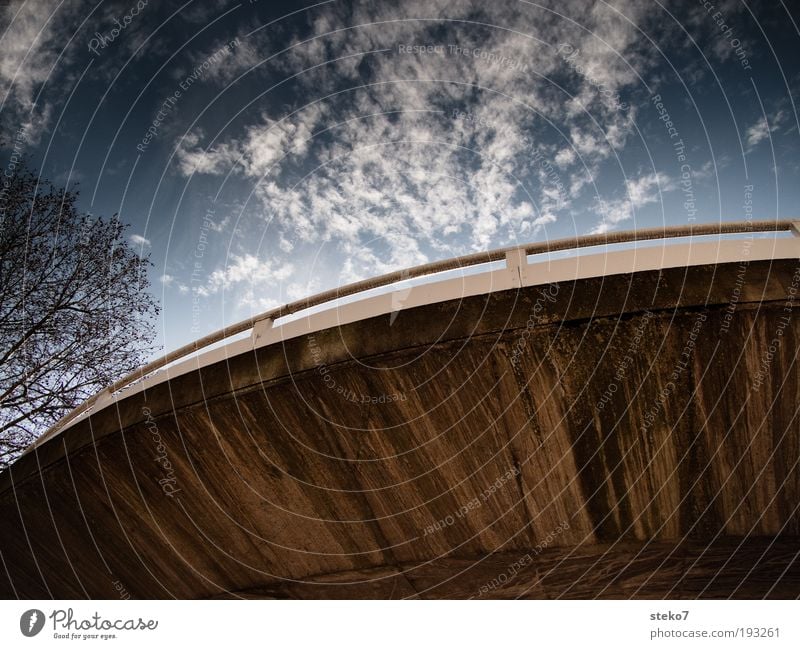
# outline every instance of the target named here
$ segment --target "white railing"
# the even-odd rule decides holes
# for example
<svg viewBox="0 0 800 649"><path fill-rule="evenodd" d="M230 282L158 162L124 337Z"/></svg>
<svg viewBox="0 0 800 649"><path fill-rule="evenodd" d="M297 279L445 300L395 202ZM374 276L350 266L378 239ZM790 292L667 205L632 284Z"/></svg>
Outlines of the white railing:
<svg viewBox="0 0 800 649"><path fill-rule="evenodd" d="M710 235L751 234L774 232L790 232L800 237L800 221L778 221L750 221L653 228L560 239L498 249L426 264L338 287L270 310L217 331L160 357L131 373L94 395L62 418L34 443L33 448L49 439L98 405L110 403L117 392L124 391L153 373L240 333L252 331L252 342L262 339L262 345L277 319L361 293L412 279L483 264L505 260L508 268L519 278L511 282L510 287L526 285L527 256L606 245ZM502 290L503 286L499 286L494 290Z"/></svg>

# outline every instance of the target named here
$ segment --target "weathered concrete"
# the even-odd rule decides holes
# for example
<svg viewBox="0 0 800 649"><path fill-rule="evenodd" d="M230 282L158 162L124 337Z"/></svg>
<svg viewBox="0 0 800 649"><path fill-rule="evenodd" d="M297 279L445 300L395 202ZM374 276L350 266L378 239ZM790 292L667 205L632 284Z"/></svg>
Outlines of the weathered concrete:
<svg viewBox="0 0 800 649"><path fill-rule="evenodd" d="M799 382L796 357L799 329L794 304L786 301L800 280L797 261L751 263L743 277L735 264L623 275L499 293L401 311L393 324L383 316L263 348L177 378L91 415L22 459L0 478L1 553L0 594L6 597L116 597L115 579L134 597L278 596L283 597L752 597L800 595L800 467ZM155 457L170 461L171 475ZM780 340L767 364L772 339Z"/></svg>

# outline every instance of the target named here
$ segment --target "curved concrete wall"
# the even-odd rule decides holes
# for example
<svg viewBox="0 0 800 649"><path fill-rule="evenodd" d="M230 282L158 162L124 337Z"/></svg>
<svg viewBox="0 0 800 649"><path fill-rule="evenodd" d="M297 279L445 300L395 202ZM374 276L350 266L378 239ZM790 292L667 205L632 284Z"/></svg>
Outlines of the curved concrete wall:
<svg viewBox="0 0 800 649"><path fill-rule="evenodd" d="M796 259L694 266L531 285L410 308L262 346L141 390L95 412L28 454L0 478L0 515L3 519L1 593L7 597L115 597L118 583L135 597L277 596L282 597L527 597L797 596L800 483L800 377L797 370L798 327L794 297L800 281Z"/></svg>

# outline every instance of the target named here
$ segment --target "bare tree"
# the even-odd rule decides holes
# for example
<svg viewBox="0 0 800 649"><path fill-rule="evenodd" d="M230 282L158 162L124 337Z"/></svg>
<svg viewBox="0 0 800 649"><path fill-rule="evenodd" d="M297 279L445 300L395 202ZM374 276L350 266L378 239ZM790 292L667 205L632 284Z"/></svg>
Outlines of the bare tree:
<svg viewBox="0 0 800 649"><path fill-rule="evenodd" d="M115 219L95 218L76 210L77 193L40 180L25 165L16 166L12 175L0 179L0 469L4 468L61 416L79 404L89 396L139 366L150 353L155 335L154 319L160 309L151 294L146 292L148 259L139 257L125 238L126 227Z"/></svg>

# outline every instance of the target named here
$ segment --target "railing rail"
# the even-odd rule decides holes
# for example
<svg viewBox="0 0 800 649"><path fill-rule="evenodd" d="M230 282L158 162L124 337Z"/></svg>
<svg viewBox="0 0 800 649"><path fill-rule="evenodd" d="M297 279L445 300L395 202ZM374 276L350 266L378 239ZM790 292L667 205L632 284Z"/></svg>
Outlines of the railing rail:
<svg viewBox="0 0 800 649"><path fill-rule="evenodd" d="M278 307L219 330L162 356L145 365L95 394L56 422L36 443L43 442L89 409L104 395L111 395L172 363L237 334L250 330L259 322L270 321L345 297L410 279L506 259L508 253L523 251L527 255L578 249L588 247L651 240L713 235L791 231L800 236L800 222L788 220L770 221L727 222L623 231L567 238L502 248L420 265L406 270L393 272L333 289Z"/></svg>

